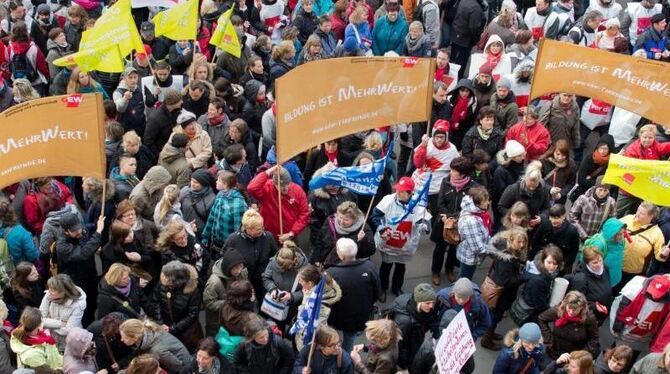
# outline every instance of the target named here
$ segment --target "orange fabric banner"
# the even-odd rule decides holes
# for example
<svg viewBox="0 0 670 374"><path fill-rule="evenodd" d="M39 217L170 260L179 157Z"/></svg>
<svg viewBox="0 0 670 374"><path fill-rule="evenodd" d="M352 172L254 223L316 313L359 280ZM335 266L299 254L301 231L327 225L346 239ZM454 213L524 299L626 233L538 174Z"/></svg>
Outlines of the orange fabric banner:
<svg viewBox="0 0 670 374"><path fill-rule="evenodd" d="M72 95L46 97L22 103L0 113L0 186L3 187L25 179L43 176L87 176L101 178L105 178L104 131L104 112L101 94L76 94Z"/></svg>
<svg viewBox="0 0 670 374"><path fill-rule="evenodd" d="M277 116L276 145L278 162L283 162L308 149L329 140L376 127L427 120L430 116L434 65L434 59L414 58L355 57L322 60L310 62L295 68L277 80L275 93L277 98Z"/></svg>
<svg viewBox="0 0 670 374"><path fill-rule="evenodd" d="M596 99L619 107L647 118L659 124L670 126L670 118L665 110L670 107L670 64L663 62L628 56L602 50L580 46L552 40L543 39L540 45L534 72L530 97L535 98L547 93L560 92L567 92Z"/></svg>

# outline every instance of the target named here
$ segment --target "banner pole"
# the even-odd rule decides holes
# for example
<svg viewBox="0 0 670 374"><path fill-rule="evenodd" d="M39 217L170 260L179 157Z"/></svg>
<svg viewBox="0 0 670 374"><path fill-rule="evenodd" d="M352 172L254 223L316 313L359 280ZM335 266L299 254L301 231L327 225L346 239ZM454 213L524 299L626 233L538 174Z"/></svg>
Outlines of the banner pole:
<svg viewBox="0 0 670 374"><path fill-rule="evenodd" d="M373 195L370 202L365 216L363 222L363 224L360 230L361 233L364 233L365 226L373 205L376 193L375 195Z"/></svg>
<svg viewBox="0 0 670 374"><path fill-rule="evenodd" d="M315 328L312 334L311 341L310 345L311 343L310 350L308 356L306 368L310 368L313 355L315 346L315 337L317 333L317 328Z"/></svg>
<svg viewBox="0 0 670 374"><path fill-rule="evenodd" d="M278 200L279 220L280 236L284 234L283 229L283 219L282 204L281 181L281 174L282 166L278 162L277 167L278 165L277 172L276 170L275 174L277 177L277 182Z"/></svg>
<svg viewBox="0 0 670 374"><path fill-rule="evenodd" d="M101 211L100 216L104 216L105 215L105 211L106 193L106 188L107 180L108 179L104 178L101 180L103 181L102 186L102 194L101 207Z"/></svg>

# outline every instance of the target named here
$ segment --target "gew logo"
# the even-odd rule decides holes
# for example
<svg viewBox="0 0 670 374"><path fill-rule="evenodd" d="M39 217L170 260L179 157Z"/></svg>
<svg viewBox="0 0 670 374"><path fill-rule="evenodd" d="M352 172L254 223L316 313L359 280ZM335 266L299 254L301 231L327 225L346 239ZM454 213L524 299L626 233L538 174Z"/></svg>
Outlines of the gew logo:
<svg viewBox="0 0 670 374"><path fill-rule="evenodd" d="M66 107L71 108L77 108L83 101L83 96L80 94L71 94L61 100L66 103Z"/></svg>

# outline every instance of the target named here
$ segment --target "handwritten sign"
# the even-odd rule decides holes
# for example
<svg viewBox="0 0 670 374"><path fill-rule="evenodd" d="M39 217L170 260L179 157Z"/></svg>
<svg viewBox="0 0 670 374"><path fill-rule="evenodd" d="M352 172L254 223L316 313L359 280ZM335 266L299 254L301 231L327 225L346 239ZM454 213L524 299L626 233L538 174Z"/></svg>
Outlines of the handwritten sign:
<svg viewBox="0 0 670 374"><path fill-rule="evenodd" d="M463 310L461 310L442 333L435 350L436 361L440 374L459 374L460 370L469 358L473 355L476 350L475 344L470 331L468 323Z"/></svg>

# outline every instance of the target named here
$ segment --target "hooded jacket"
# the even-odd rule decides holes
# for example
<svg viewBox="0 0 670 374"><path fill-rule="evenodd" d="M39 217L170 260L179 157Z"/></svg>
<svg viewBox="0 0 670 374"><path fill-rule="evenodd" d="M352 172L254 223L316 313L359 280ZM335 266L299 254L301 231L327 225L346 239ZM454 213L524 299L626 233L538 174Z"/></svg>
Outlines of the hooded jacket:
<svg viewBox="0 0 670 374"><path fill-rule="evenodd" d="M183 219L187 222L195 221L198 232L202 232L203 229L213 206L216 196L211 186L204 186L203 190L196 192L191 190L190 186L186 186L180 190L180 197L181 207L183 215Z"/></svg>
<svg viewBox="0 0 670 374"><path fill-rule="evenodd" d="M473 78L478 72L480 67L486 63L489 49L492 44L497 42L503 45L502 49L500 52L500 60L493 69L491 74L493 78L492 81L498 81L502 77L504 77L512 73L512 66L511 57L506 53L505 49L506 43L502 40L500 36L496 34L493 34L488 37L482 53L474 53L471 57L470 68L468 76L469 78Z"/></svg>
<svg viewBox="0 0 670 374"><path fill-rule="evenodd" d="M115 191L114 200L117 201L121 201L129 197L134 187L138 185L140 182L136 175L124 176L120 174L120 167L116 167L112 168L109 179L113 182Z"/></svg>
<svg viewBox="0 0 670 374"><path fill-rule="evenodd" d="M234 281L248 279L248 272L246 268L242 270L241 274L237 277L233 277L230 273L231 269L236 265L244 263L244 258L235 250L227 251L223 257L215 262L212 268L212 272L205 286L203 293L203 302L205 309L205 318L206 324L205 328L206 336L212 336L216 334L220 326L219 319L219 312L224 303L224 299L227 289Z"/></svg>
<svg viewBox="0 0 670 374"><path fill-rule="evenodd" d="M181 188L189 185L191 172L191 166L186 157L184 149L176 148L171 143L166 143L159 155L158 161L158 165L163 167L170 173L171 177L170 184L176 184Z"/></svg>
<svg viewBox="0 0 670 374"><path fill-rule="evenodd" d="M277 243L270 232L266 231L262 233L260 237L252 238L245 233L242 227L238 231L230 235L226 241L223 248L224 253L235 248L242 256L247 269L250 282L252 283L257 295L262 295L264 290L261 275L265 270L270 260L278 251Z"/></svg>
<svg viewBox="0 0 670 374"><path fill-rule="evenodd" d="M12 61L14 55L25 55L27 62L32 65L32 67L37 74L37 78L31 82L34 85L48 83L50 77L48 65L44 55L37 45L33 41L21 42L10 42L9 56L9 60Z"/></svg>
<svg viewBox="0 0 670 374"><path fill-rule="evenodd" d="M622 274L622 266L625 240L623 238L618 242L614 241L616 235L625 225L622 221L612 216L606 220L601 231L589 238L584 242L584 246L594 246L600 250L604 256L604 262L610 273L610 284L614 287L620 282Z"/></svg>
<svg viewBox="0 0 670 374"><path fill-rule="evenodd" d="M113 100L116 106L119 117L119 121L123 126L125 131L135 130L140 137L144 134L146 125L145 106L141 88L139 84L131 91L127 84L123 78L112 95ZM128 100L124 99L124 94L129 91L130 91L132 97Z"/></svg>
<svg viewBox="0 0 670 374"><path fill-rule="evenodd" d="M536 322L539 315L549 308L549 301L551 293L551 288L553 281L557 274L549 273L545 268L540 258L542 254L538 254L532 262L528 262L524 276L526 283L520 296L533 310L527 321L520 321L524 323L529 322Z"/></svg>
<svg viewBox="0 0 670 374"><path fill-rule="evenodd" d="M531 352L526 351L521 345L517 351L513 348L519 339L518 334L518 329L514 329L505 334L504 341L505 348L502 349L497 358L493 367L492 374L503 374L520 373L530 359L535 360L527 372L529 374L540 374L540 364L543 357L544 349L542 344L537 345Z"/></svg>
<svg viewBox="0 0 670 374"><path fill-rule="evenodd" d="M332 194L323 187L309 191L308 200L311 208L310 219L311 244L315 243L320 230L328 217L336 213L338 207L345 202L357 202L356 196L345 188L338 188L337 193ZM313 179L322 175L333 169L321 168L313 175Z"/></svg>
<svg viewBox="0 0 670 374"><path fill-rule="evenodd" d="M157 165L151 168L140 183L134 187L130 195L130 199L135 205L137 212L144 218L148 220L153 221L154 208L161 198L164 187L170 184L172 176L168 170L162 166Z"/></svg>
<svg viewBox="0 0 670 374"><path fill-rule="evenodd" d="M413 359L422 344L425 336L428 331L435 337L440 336L438 310L437 306L429 313L420 312L412 294L402 294L394 300L392 307L393 318L401 331L403 339L399 341L398 366L402 369L406 369L410 367Z"/></svg>
<svg viewBox="0 0 670 374"><path fill-rule="evenodd" d="M49 72L50 77L54 77L64 68L53 65L53 61L57 59L65 56L73 52L71 50L69 44L64 47L58 46L53 40L49 39L46 42L47 53L46 60L48 64Z"/></svg>
<svg viewBox="0 0 670 374"><path fill-rule="evenodd" d="M274 373L275 374L290 374L293 368L294 354L290 344L279 336L268 330L269 338L268 343L263 346L258 345L254 340L243 342L239 347L236 354L235 365L238 374Z"/></svg>
<svg viewBox="0 0 670 374"><path fill-rule="evenodd" d="M59 273L69 274L75 284L83 288L89 289L97 284L97 274L94 272L80 271L83 269L95 269L95 256L96 252L101 245L101 234L94 232L88 239L84 233L82 238L74 238L67 236L61 231L56 242L56 246L57 260Z"/></svg>
<svg viewBox="0 0 670 374"><path fill-rule="evenodd" d="M448 140L458 147L462 147L462 140L469 129L475 126L476 116L477 111L480 105L484 105L488 105L490 98L485 98L486 104L482 104L478 101L482 98L477 95L473 85L473 81L469 79L464 78L459 80L455 87L449 92L448 100L452 108L456 105L459 97L459 90L462 88L467 88L470 92L470 97L468 103L468 107L464 119L459 122L458 125L452 122ZM451 121L451 110L447 119Z"/></svg>
<svg viewBox="0 0 670 374"><path fill-rule="evenodd" d="M496 110L495 118L497 127L504 131L505 131L518 122L519 118L518 108L514 91L510 90L505 98L499 98L497 93L495 93L491 96L490 105Z"/></svg>
<svg viewBox="0 0 670 374"><path fill-rule="evenodd" d="M50 369L59 369L63 367L63 358L56 345L52 345L45 343L34 345L25 344L12 335L10 339L10 346L12 350L17 356L18 369L24 368L28 369L42 367L47 367ZM44 371L48 373L52 371Z"/></svg>
<svg viewBox="0 0 670 374"><path fill-rule="evenodd" d="M372 34L372 49L375 56L383 56L386 52L393 51L401 55L404 47L404 39L408 32L408 23L403 16L398 15L397 21L391 22L386 15L376 20Z"/></svg>
<svg viewBox="0 0 670 374"><path fill-rule="evenodd" d="M577 182L581 191L585 191L594 186L597 177L605 174L608 164L603 165L602 167L594 162L592 154L590 155L584 155L578 171L578 177ZM596 145L596 149L601 145L607 145L611 154L615 151L614 136L607 134L601 136Z"/></svg>
<svg viewBox="0 0 670 374"><path fill-rule="evenodd" d="M185 368L191 367L192 358L185 346L175 337L170 333L161 331L155 332L145 330L143 337L142 337L136 352L136 355L148 353L154 354L158 356L160 367L165 370L170 374L176 374L183 373Z"/></svg>
<svg viewBox="0 0 670 374"><path fill-rule="evenodd" d="M234 233L241 225L243 213L248 209L247 202L242 194L236 189L218 192L211 204L206 203L205 205L209 206L207 219L202 230L202 244L211 250L218 248L222 248L230 234Z"/></svg>
<svg viewBox="0 0 670 374"><path fill-rule="evenodd" d="M515 291L523 282L523 272L525 268L526 258L520 258L514 255L509 248L508 235L507 231L501 231L492 237L489 246L488 253L493 259L492 267L488 275L495 284L501 287Z"/></svg>
<svg viewBox="0 0 670 374"><path fill-rule="evenodd" d="M543 154L547 151L552 141L550 133L541 121L537 121L529 127L522 120L508 129L505 138L505 143L510 140L515 140L524 146L526 151L526 159L530 161L540 159Z"/></svg>
<svg viewBox="0 0 670 374"><path fill-rule="evenodd" d="M573 203L568 214L568 219L575 227L578 231L581 240L584 240L588 237L598 233L601 227L608 218L615 217L616 210L614 198L608 194L604 201L599 202L595 192L596 186L590 188Z"/></svg>
<svg viewBox="0 0 670 374"><path fill-rule="evenodd" d="M46 291L39 308L42 315L44 329L50 329L51 335L56 339L60 351L65 348L65 339L72 329L76 327L83 327L81 322L86 306L86 295L80 287L77 288L81 295L76 299L68 299L65 303L61 304L52 301L49 292Z"/></svg>
<svg viewBox="0 0 670 374"><path fill-rule="evenodd" d="M73 328L66 338L66 345L63 360L63 370L65 374L78 374L85 371L96 372L98 371L96 360L94 355L85 353L93 345L93 334L85 329L79 328Z"/></svg>
<svg viewBox="0 0 670 374"><path fill-rule="evenodd" d="M518 163L507 157L503 148L503 150L498 151L495 159L498 165L498 166L493 173L493 201L497 203L507 187L512 184L518 181L523 174L525 166L523 162Z"/></svg>

